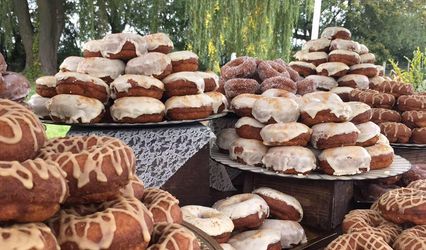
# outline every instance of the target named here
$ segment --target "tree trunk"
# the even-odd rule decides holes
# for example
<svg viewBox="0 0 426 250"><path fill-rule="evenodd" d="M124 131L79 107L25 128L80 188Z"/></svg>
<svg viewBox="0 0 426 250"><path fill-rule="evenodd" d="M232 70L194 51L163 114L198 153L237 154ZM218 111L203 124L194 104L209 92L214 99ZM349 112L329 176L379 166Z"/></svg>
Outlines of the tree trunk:
<svg viewBox="0 0 426 250"><path fill-rule="evenodd" d="M14 10L16 14L18 20L19 28L19 32L22 38L22 42L24 46L25 54L25 70L28 70L33 64L34 55L33 54L33 34L34 36L33 26L30 19L30 15L27 0L14 0Z"/></svg>

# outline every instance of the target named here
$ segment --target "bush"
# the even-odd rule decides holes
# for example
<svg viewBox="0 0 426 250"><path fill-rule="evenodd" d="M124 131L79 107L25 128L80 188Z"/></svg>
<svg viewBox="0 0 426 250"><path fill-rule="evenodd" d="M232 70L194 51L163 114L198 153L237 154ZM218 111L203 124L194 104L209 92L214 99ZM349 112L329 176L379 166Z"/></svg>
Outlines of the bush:
<svg viewBox="0 0 426 250"><path fill-rule="evenodd" d="M413 52L413 56L412 60L406 57L408 64L407 69L403 69L402 67L399 67L398 62L393 60L389 60L393 68L391 75L398 80L407 83L412 84L416 91L426 91L426 51L422 51L418 48Z"/></svg>

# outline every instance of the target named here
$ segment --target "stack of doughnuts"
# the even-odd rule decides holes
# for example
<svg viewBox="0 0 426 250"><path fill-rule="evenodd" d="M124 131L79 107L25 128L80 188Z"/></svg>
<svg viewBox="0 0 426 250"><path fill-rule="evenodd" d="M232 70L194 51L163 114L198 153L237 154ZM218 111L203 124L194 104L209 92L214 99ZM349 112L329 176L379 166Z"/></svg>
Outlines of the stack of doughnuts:
<svg viewBox="0 0 426 250"><path fill-rule="evenodd" d="M30 91L30 84L28 80L22 75L18 73L7 71L7 64L4 57L0 52L0 98L12 100L18 102L23 102L25 98L26 98Z"/></svg>
<svg viewBox="0 0 426 250"><path fill-rule="evenodd" d="M198 56L190 51L173 51L173 44L169 37L163 33L152 34L144 36L128 33L107 34L103 39L88 41L83 47L83 57L73 56L66 58L59 68L60 72L53 76L47 76L37 79L36 84L37 95L30 100L30 105L40 118L49 117L54 120L69 123L91 123L106 122L129 123L153 123L165 120L189 120L205 118L213 114L222 112L227 109L228 102L225 96L217 91L219 87L219 78L215 73L198 71L199 65Z"/></svg>

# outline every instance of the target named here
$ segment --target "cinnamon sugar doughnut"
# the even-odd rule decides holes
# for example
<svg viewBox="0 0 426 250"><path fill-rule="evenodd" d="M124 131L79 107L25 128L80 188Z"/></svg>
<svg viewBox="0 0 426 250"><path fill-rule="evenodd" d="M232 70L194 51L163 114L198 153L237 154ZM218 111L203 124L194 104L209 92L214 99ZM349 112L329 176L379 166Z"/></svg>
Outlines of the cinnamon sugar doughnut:
<svg viewBox="0 0 426 250"><path fill-rule="evenodd" d="M188 250L200 250L201 248L200 244L195 235L189 230L185 227L175 223L159 223L154 226L154 229L151 242L154 243L146 250L161 250L165 249L170 250L179 250L183 249Z"/></svg>
<svg viewBox="0 0 426 250"><path fill-rule="evenodd" d="M421 127L423 128L415 128L412 130L412 134L410 140L412 143L417 144L426 144L426 127Z"/></svg>
<svg viewBox="0 0 426 250"><path fill-rule="evenodd" d="M298 72L288 65L283 62L283 65L285 65L286 69L288 72L290 76L290 80L291 79L296 82L301 79L303 78L299 75L299 73Z"/></svg>
<svg viewBox="0 0 426 250"><path fill-rule="evenodd" d="M341 39L350 40L351 38L351 32L347 29L343 27L326 27L321 34L321 38L326 38L332 40L337 39Z"/></svg>
<svg viewBox="0 0 426 250"><path fill-rule="evenodd" d="M163 82L165 86L165 93L167 97L177 96L194 95L204 93L205 87L205 83L203 78L196 72L191 72L183 72L173 73L164 78Z"/></svg>
<svg viewBox="0 0 426 250"><path fill-rule="evenodd" d="M310 140L310 138L312 131L309 127L301 123L293 122L289 122L287 123L281 123L271 124L261 128L260 133L261 139L265 145L270 146L306 146Z"/></svg>
<svg viewBox="0 0 426 250"><path fill-rule="evenodd" d="M216 144L220 151L228 154L231 146L234 141L239 138L239 137L236 132L235 128L228 128L220 131L217 135Z"/></svg>
<svg viewBox="0 0 426 250"><path fill-rule="evenodd" d="M231 107L232 109L238 116L243 117L247 116L248 117L253 117L252 113L252 109L255 102L257 100L262 98L262 96L253 94L240 94L232 99L231 103Z"/></svg>
<svg viewBox="0 0 426 250"><path fill-rule="evenodd" d="M380 92L383 92L388 93L393 95L397 98L402 95L411 95L415 92L414 91L413 85L404 83L403 82L389 81L384 81L380 84L376 85L374 89Z"/></svg>
<svg viewBox="0 0 426 250"><path fill-rule="evenodd" d="M44 76L39 78L35 80L36 86L36 93L43 97L51 98L57 94L56 91L57 80L56 79L54 76Z"/></svg>
<svg viewBox="0 0 426 250"><path fill-rule="evenodd" d="M347 102L347 105L349 105L352 111L350 116L349 119L352 123L357 124L364 123L369 122L372 116L372 111L371 107L364 103L360 102Z"/></svg>
<svg viewBox="0 0 426 250"><path fill-rule="evenodd" d="M184 71L197 71L199 66L198 57L196 54L191 51L174 51L176 52L169 53L168 56L170 57L172 64L172 68L174 73Z"/></svg>
<svg viewBox="0 0 426 250"><path fill-rule="evenodd" d="M377 91L373 90L362 90L354 89L350 94L350 100L352 101L356 101L363 102L369 105L370 107L375 108L379 108L392 109L392 108L395 104L395 98L393 95L385 93L381 93Z"/></svg>
<svg viewBox="0 0 426 250"><path fill-rule="evenodd" d="M274 171L283 173L288 174L306 174L317 168L316 163L316 158L313 152L309 149L305 147L299 146L282 146L278 147L273 147L268 150L264 156L262 161L266 168L271 169Z"/></svg>
<svg viewBox="0 0 426 250"><path fill-rule="evenodd" d="M249 249L266 250L281 250L281 236L280 232L274 230L268 229L256 230L246 231L235 235L230 239L228 243L232 245L236 250L245 250Z"/></svg>
<svg viewBox="0 0 426 250"><path fill-rule="evenodd" d="M85 58L78 64L76 72L85 74L102 79L104 81L108 84L110 83L119 76L124 73L125 65L121 60L114 60L105 58L97 57L90 58Z"/></svg>
<svg viewBox="0 0 426 250"><path fill-rule="evenodd" d="M361 60L360 55L359 57L358 53L352 51L346 50L336 49L338 50L334 50L329 53L328 60L330 62L340 62L345 64L349 66L357 64L359 64Z"/></svg>
<svg viewBox="0 0 426 250"><path fill-rule="evenodd" d="M412 111L407 111L403 112L401 116L402 120L402 124L403 123L409 127L411 128L420 127L426 127L426 111L418 111L414 110Z"/></svg>
<svg viewBox="0 0 426 250"><path fill-rule="evenodd" d="M374 64L376 60L376 58L374 54L370 53L364 53L366 54L361 54L360 57L360 63L369 63Z"/></svg>
<svg viewBox="0 0 426 250"><path fill-rule="evenodd" d="M214 102L212 103L213 107L213 113L215 114L222 113L222 112L227 110L229 105L228 106L228 101L224 94L223 94L219 92L208 92L204 94L208 95L212 100Z"/></svg>
<svg viewBox="0 0 426 250"><path fill-rule="evenodd" d="M379 124L385 122L400 122L401 120L401 115L396 111L388 109L378 108L373 108L372 111L372 116L371 121L377 124Z"/></svg>
<svg viewBox="0 0 426 250"><path fill-rule="evenodd" d="M355 233L344 234L340 236L330 243L324 250L350 250L354 249L361 250L373 250L371 249L380 250L392 250L392 247L381 237L377 237L377 235L366 232L353 232Z"/></svg>
<svg viewBox="0 0 426 250"><path fill-rule="evenodd" d="M359 53L360 49L360 44L357 42L351 40L341 39L333 39L330 44L330 48L329 48L331 52L335 50L343 50L350 51L354 52Z"/></svg>
<svg viewBox="0 0 426 250"><path fill-rule="evenodd" d="M392 163L394 158L394 152L393 148L389 145L388 144L376 143L377 144L364 148L367 150L371 157L370 169L372 170L385 168L389 167Z"/></svg>
<svg viewBox="0 0 426 250"><path fill-rule="evenodd" d="M110 114L112 118L115 122L124 123L139 123L160 122L164 119L165 109L165 105L160 101L154 98L148 97L124 97L122 98L116 99L110 108Z"/></svg>
<svg viewBox="0 0 426 250"><path fill-rule="evenodd" d="M226 79L239 78L243 78L252 76L256 71L257 67L256 61L254 58L246 56L242 56L230 61L221 67L221 77L222 77Z"/></svg>
<svg viewBox="0 0 426 250"><path fill-rule="evenodd" d="M267 147L260 141L252 139L239 138L234 140L229 149L229 153L230 159L234 160L243 164L249 165L253 166L262 164L262 159L267 151Z"/></svg>
<svg viewBox="0 0 426 250"><path fill-rule="evenodd" d="M335 93L336 94L345 102L349 102L350 98L350 92L354 89L350 87L335 87L330 90L331 93Z"/></svg>
<svg viewBox="0 0 426 250"><path fill-rule="evenodd" d="M290 122L297 121L299 117L300 112L298 103L292 99L279 97L263 97L255 101L252 110L253 117L259 121L263 123L269 123Z"/></svg>
<svg viewBox="0 0 426 250"><path fill-rule="evenodd" d="M426 247L426 225L419 225L405 230L398 236L393 245L393 249L398 250L408 250L425 249Z"/></svg>
<svg viewBox="0 0 426 250"><path fill-rule="evenodd" d="M411 129L409 128L405 125L401 123L391 122L386 122L379 124L381 131L381 133L385 135L391 143L407 143L409 140L412 134Z"/></svg>
<svg viewBox="0 0 426 250"><path fill-rule="evenodd" d="M225 83L224 87L226 96L230 99L231 99L241 94L254 94L258 92L260 87L259 83L255 80L251 79L239 78L233 78L235 79L227 80Z"/></svg>
<svg viewBox="0 0 426 250"><path fill-rule="evenodd" d="M257 67L257 71L261 80L263 81L267 79L272 77L281 76L286 78L290 78L290 76L284 65L275 61L274 61L266 60L268 61L263 61L259 63Z"/></svg>
<svg viewBox="0 0 426 250"><path fill-rule="evenodd" d="M111 97L114 99L125 97L138 96L153 97L151 98L161 99L163 95L164 89L164 84L159 80L153 77L141 75L125 74L127 75L121 75L113 81L110 85L111 93Z"/></svg>
<svg viewBox="0 0 426 250"><path fill-rule="evenodd" d="M102 49L102 40L90 40L83 44L82 48L83 52L83 56L86 58L91 57L102 57L101 51Z"/></svg>
<svg viewBox="0 0 426 250"><path fill-rule="evenodd" d="M356 126L360 132L356 141L356 145L359 146L367 147L376 144L379 139L379 136L381 131L379 126L372 122L368 121L368 122L357 124Z"/></svg>
<svg viewBox="0 0 426 250"><path fill-rule="evenodd" d="M337 80L339 86L343 86L355 88L360 89L368 89L370 83L369 78L363 75L355 74L349 74L339 78L338 81Z"/></svg>
<svg viewBox="0 0 426 250"><path fill-rule="evenodd" d="M323 149L355 145L361 132L353 123L349 122L344 122L342 123L323 123L317 124L312 127L311 145L317 149Z"/></svg>
<svg viewBox="0 0 426 250"><path fill-rule="evenodd" d="M17 224L6 226L0 226L0 245L5 249L33 249L56 250L61 250L58 244L55 236L52 232L51 229L44 224L40 223L29 223L27 224Z"/></svg>
<svg viewBox="0 0 426 250"><path fill-rule="evenodd" d="M251 139L262 140L260 133L262 129L265 125L250 117L241 117L235 124L236 133L237 133L239 137L247 139Z"/></svg>
<svg viewBox="0 0 426 250"><path fill-rule="evenodd" d="M306 234L303 228L299 223L294 221L286 220L266 219L262 225L259 229L270 229L281 233L281 247L284 249L291 248L296 245L302 244L307 242Z"/></svg>
<svg viewBox="0 0 426 250"><path fill-rule="evenodd" d="M170 223L174 223L181 224L183 220L182 212L179 206L179 200L177 199L171 194L167 191L156 188L146 188L143 197L142 201L148 209L152 214L153 220L155 224L163 222Z"/></svg>
<svg viewBox="0 0 426 250"><path fill-rule="evenodd" d="M170 53L173 49L174 47L173 43L167 34L159 32L160 33L155 33L143 36L142 38L146 43L147 48L148 52L157 52L161 53L166 54Z"/></svg>
<svg viewBox="0 0 426 250"><path fill-rule="evenodd" d="M421 111L425 110L426 112L426 95L401 95L398 99L397 103L398 109L398 110L403 111L409 111L414 110Z"/></svg>
<svg viewBox="0 0 426 250"><path fill-rule="evenodd" d="M167 118L171 120L191 120L205 118L211 115L213 111L213 101L208 95L204 94L197 94L199 95L176 96L172 97L165 102L165 109Z"/></svg>
<svg viewBox="0 0 426 250"><path fill-rule="evenodd" d="M60 71L65 72L69 71L72 72L76 72L77 70L78 65L83 59L84 61L84 57L74 56L70 56L66 58L65 58L63 62L60 64L59 69Z"/></svg>
<svg viewBox="0 0 426 250"><path fill-rule="evenodd" d="M299 52L295 54L295 58L298 60L313 64L316 66L327 62L328 60L328 54L324 52L307 52L299 51Z"/></svg>
<svg viewBox="0 0 426 250"><path fill-rule="evenodd" d="M302 50L308 51L311 52L320 52L318 51L328 52L331 41L330 39L326 38L321 38L319 39L315 39L308 41L302 46Z"/></svg>
<svg viewBox="0 0 426 250"><path fill-rule="evenodd" d="M155 52L150 52L129 60L126 65L125 72L127 74L139 74L148 76L152 76L161 80L172 72L172 66L171 59L166 55L161 53Z"/></svg>
<svg viewBox="0 0 426 250"><path fill-rule="evenodd" d="M7 72L0 74L0 98L12 100L17 102L21 102L26 98L30 91L30 84L26 77L21 74L13 72Z"/></svg>
<svg viewBox="0 0 426 250"><path fill-rule="evenodd" d="M316 92L317 90L317 83L311 79L305 79L307 78L300 80L296 83L297 85L297 94L302 96L309 93Z"/></svg>
<svg viewBox="0 0 426 250"><path fill-rule="evenodd" d="M147 53L147 42L143 38L143 37L137 34L129 33L116 33L114 34L109 34L104 37L101 42L100 51L103 57L111 59L117 59L128 60L137 57L141 56Z"/></svg>
<svg viewBox="0 0 426 250"><path fill-rule="evenodd" d="M295 82L289 78L282 76L274 76L276 77L271 77L263 81L260 86L260 90L262 93L267 90L272 88L279 89L283 89L288 91L292 93L296 93L297 89L297 86Z"/></svg>
<svg viewBox="0 0 426 250"><path fill-rule="evenodd" d="M365 172L370 170L371 157L368 153L363 147L355 146L347 146L343 147L335 148L331 148L324 150L318 157L320 169L327 174L340 176L343 175L353 175Z"/></svg>
<svg viewBox="0 0 426 250"><path fill-rule="evenodd" d="M316 67L316 71L319 75L323 75L333 77L340 77L344 75L348 72L349 68L350 67L345 64L340 62L328 62L320 64Z"/></svg>
<svg viewBox="0 0 426 250"><path fill-rule="evenodd" d="M349 72L352 74L359 74L364 75L370 78L377 76L379 72L378 71L377 67L373 64L365 63L361 63L363 64L357 64L350 66L350 68Z"/></svg>
<svg viewBox="0 0 426 250"><path fill-rule="evenodd" d="M47 104L50 99L50 98L41 97L40 95L36 94L35 94L31 96L31 97L27 102L28 105L33 112L40 118L49 118L49 111L47 108Z"/></svg>
<svg viewBox="0 0 426 250"><path fill-rule="evenodd" d="M414 181L408 184L407 187L408 188L412 188L424 191L426 191L426 179L420 179L415 181Z"/></svg>
<svg viewBox="0 0 426 250"><path fill-rule="evenodd" d="M296 71L302 76L306 76L311 75L316 73L316 67L314 64L302 61L294 61L289 63L289 66Z"/></svg>

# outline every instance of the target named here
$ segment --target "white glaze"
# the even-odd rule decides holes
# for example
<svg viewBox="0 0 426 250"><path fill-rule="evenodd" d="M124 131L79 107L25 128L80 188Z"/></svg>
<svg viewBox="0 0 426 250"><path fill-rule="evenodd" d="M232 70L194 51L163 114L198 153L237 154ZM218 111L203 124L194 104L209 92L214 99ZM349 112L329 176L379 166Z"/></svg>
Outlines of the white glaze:
<svg viewBox="0 0 426 250"><path fill-rule="evenodd" d="M280 143L287 142L293 139L302 134L306 133L311 134L312 130L307 126L301 123L293 122L283 123L270 124L266 126L261 130L260 134L262 138L265 145L279 145Z"/></svg>
<svg viewBox="0 0 426 250"><path fill-rule="evenodd" d="M310 75L305 78L313 81L317 87L317 88L329 90L338 86L338 85L337 81L333 78L328 76L316 75Z"/></svg>
<svg viewBox="0 0 426 250"><path fill-rule="evenodd" d="M369 82L370 84L369 78L363 75L355 74L347 74L347 75L340 77L337 82L339 83L339 85L343 83L341 82L346 82L353 81L355 84L355 88L362 89L368 89L369 87Z"/></svg>
<svg viewBox="0 0 426 250"><path fill-rule="evenodd" d="M245 125L247 125L251 127L258 128L262 128L266 126L255 119L250 117L241 117L235 124L235 128L239 128Z"/></svg>
<svg viewBox="0 0 426 250"><path fill-rule="evenodd" d="M211 236L218 236L223 234L232 232L234 228L234 225L232 221L229 217L214 208L192 205L181 207L183 216L183 220L195 226L203 231L207 234Z"/></svg>
<svg viewBox="0 0 426 250"><path fill-rule="evenodd" d="M364 148L367 150L371 157L379 156L383 155L394 154L394 152L393 148L389 145L388 144L376 143L375 145Z"/></svg>
<svg viewBox="0 0 426 250"><path fill-rule="evenodd" d="M143 40L145 41L147 45L147 49L150 51L157 49L160 46L164 46L171 47L173 50L173 43L167 34L163 33L155 33L151 34L143 36Z"/></svg>
<svg viewBox="0 0 426 250"><path fill-rule="evenodd" d="M316 66L314 64L302 61L294 61L287 64L290 66L298 66L308 68L314 70L316 70Z"/></svg>
<svg viewBox="0 0 426 250"><path fill-rule="evenodd" d="M267 250L268 245L280 242L281 238L280 232L274 230L266 229L262 230L256 230L246 231L242 233L236 235L231 238L228 242L230 244L237 250Z"/></svg>
<svg viewBox="0 0 426 250"><path fill-rule="evenodd" d="M265 201L259 196L255 194L245 193L243 194L238 194L218 201L214 203L212 207L216 209L233 220L246 217L254 214L258 215L258 218L263 218L266 214L266 218L269 214L269 207Z"/></svg>
<svg viewBox="0 0 426 250"><path fill-rule="evenodd" d="M263 145L261 141L250 139L239 138L239 139L234 140L229 149L230 157L233 160L241 159L248 165L254 165L262 163L262 159L265 154L267 150L267 147ZM236 148L241 149L241 152L237 151Z"/></svg>
<svg viewBox="0 0 426 250"><path fill-rule="evenodd" d="M55 88L57 84L57 80L56 80L55 76L43 76L35 80L36 85L40 85L51 88Z"/></svg>
<svg viewBox="0 0 426 250"><path fill-rule="evenodd" d="M64 59L64 60L59 67L60 71L68 71L75 72L77 71L77 67L80 62L84 59L84 57L74 56L70 56Z"/></svg>
<svg viewBox="0 0 426 250"><path fill-rule="evenodd" d="M164 90L164 83L159 80L153 77L141 75L125 74L127 75L121 75L113 81L110 85L110 87L112 91L113 98L115 98L115 93L122 92L128 92L132 85L131 83L135 84L137 87L141 87L147 89L151 88L152 87L156 87L160 89L160 90Z"/></svg>
<svg viewBox="0 0 426 250"><path fill-rule="evenodd" d="M326 38L319 38L321 39L316 39L308 41L302 46L302 50L309 51L316 51L326 49L330 46L331 40L330 40Z"/></svg>
<svg viewBox="0 0 426 250"><path fill-rule="evenodd" d="M338 117L343 117L348 119L351 113L351 109L350 109L349 105L345 104L338 95L330 92L318 92L308 93L303 96L303 104L300 111L307 113L311 118L315 118L317 113L324 110L328 110L332 113Z"/></svg>
<svg viewBox="0 0 426 250"><path fill-rule="evenodd" d="M368 154L367 150L362 147L356 146L344 146L346 147L333 148L324 150L317 158L321 161L326 161L334 171L333 175L339 176L344 175L353 175L361 173L361 169L366 169L368 172L370 169L371 156Z"/></svg>
<svg viewBox="0 0 426 250"><path fill-rule="evenodd" d="M335 34L340 31L342 31L351 35L351 32L347 29L343 27L326 27L321 34L321 38L325 38L332 39Z"/></svg>
<svg viewBox="0 0 426 250"><path fill-rule="evenodd" d="M316 69L317 73L321 73L324 69L325 71L326 69L328 76L332 76L340 72L345 70L349 70L349 66L346 65L346 64L339 62L326 62L328 63L323 63L317 66Z"/></svg>
<svg viewBox="0 0 426 250"><path fill-rule="evenodd" d="M221 149L225 150L229 150L233 142L237 139L239 139L239 137L236 132L235 128L227 128L222 130L218 133L216 141L216 145Z"/></svg>
<svg viewBox="0 0 426 250"><path fill-rule="evenodd" d="M44 118L49 116L49 111L47 108L47 103L50 99L51 98L46 98L41 96L37 94L35 94L31 96L27 103L35 114L40 118Z"/></svg>
<svg viewBox="0 0 426 250"><path fill-rule="evenodd" d="M252 94L240 94L232 99L231 102L231 108L234 109L248 108L252 108L256 100L257 100L263 97L258 95Z"/></svg>
<svg viewBox="0 0 426 250"><path fill-rule="evenodd" d="M90 40L85 43L84 43L82 47L83 51L88 50L86 51L93 52L100 52L102 49L103 43L102 45L102 40Z"/></svg>
<svg viewBox="0 0 426 250"><path fill-rule="evenodd" d="M360 59L361 59L360 63L374 63L376 59L374 54L370 53L368 53L360 55Z"/></svg>
<svg viewBox="0 0 426 250"><path fill-rule="evenodd" d="M128 61L125 70L125 74L139 74L149 76L157 75L161 75L167 67L171 62L170 58L166 55L161 53L155 52L151 52L146 54L139 56Z"/></svg>
<svg viewBox="0 0 426 250"><path fill-rule="evenodd" d="M309 149L304 147L298 146L281 146L279 147L273 147L269 149L263 158L262 161L266 168L269 168L275 171L282 172L292 169L299 173L305 173L312 170L316 169L316 158L313 152Z"/></svg>
<svg viewBox="0 0 426 250"><path fill-rule="evenodd" d="M218 92L209 92L205 93L207 95L212 99L213 103L213 111L215 114L218 113L220 106L224 105L224 111L226 111L228 107L228 101L226 97L222 93Z"/></svg>
<svg viewBox="0 0 426 250"><path fill-rule="evenodd" d="M281 233L281 247L286 249L291 248L296 245L302 244L307 242L306 234L303 228L299 223L294 221L286 220L266 219L262 225L259 229L270 229Z"/></svg>
<svg viewBox="0 0 426 250"><path fill-rule="evenodd" d="M90 58L85 58L78 64L77 68L77 72L80 73L87 74L91 76L99 78L108 77L108 76L113 79L116 79L119 75L123 74L125 68L125 64L120 60L114 60L105 58L97 57L88 57Z"/></svg>
<svg viewBox="0 0 426 250"><path fill-rule="evenodd" d="M357 128L359 129L360 133L358 136L357 143L361 143L369 140L375 137L380 135L380 127L374 123L370 121L368 122L356 125Z"/></svg>
<svg viewBox="0 0 426 250"><path fill-rule="evenodd" d="M252 115L259 121L263 123L267 123L270 119L274 119L277 122L289 122L296 121L299 117L300 113L299 106L297 102L289 98L277 97L263 97L257 100L256 100L253 106L252 111Z"/></svg>
<svg viewBox="0 0 426 250"><path fill-rule="evenodd" d="M314 148L317 148L317 144L318 140L323 139L327 139L333 136L354 133L355 131L359 136L360 132L359 130L353 123L349 122L345 122L341 123L323 123L317 124L312 127L313 132L312 133L311 139L311 143Z"/></svg>
<svg viewBox="0 0 426 250"><path fill-rule="evenodd" d="M109 87L104 81L99 78L94 77L89 75L76 72L60 72L56 74L55 77L58 82L64 80L66 80L70 78L75 78L75 79L85 83L90 83L103 87L109 96L110 91Z"/></svg>
<svg viewBox="0 0 426 250"><path fill-rule="evenodd" d="M366 104L361 102L352 101L350 102L346 102L346 104L350 106L352 112L349 118L349 120L351 120L355 117L370 110L371 110L371 108L370 106Z"/></svg>
<svg viewBox="0 0 426 250"><path fill-rule="evenodd" d="M197 93L203 93L205 88L205 82L202 76L197 72L184 71L182 72L173 73L164 78L163 81L164 85L165 83L166 89L169 83L181 80L191 83L195 85L198 91Z"/></svg>
<svg viewBox="0 0 426 250"><path fill-rule="evenodd" d="M110 108L111 117L116 121L120 120L127 117L130 118L136 118L142 115L160 114L164 112L165 108L164 104L160 101L154 98L148 97L124 97L115 100L113 105Z"/></svg>
<svg viewBox="0 0 426 250"><path fill-rule="evenodd" d="M213 105L213 101L208 95L204 94L198 94L198 95L176 96L174 96L170 98L165 102L166 112L171 109L178 108L195 108L212 106Z"/></svg>
<svg viewBox="0 0 426 250"><path fill-rule="evenodd" d="M114 34L109 34L105 36L101 42L101 47L100 51L103 57L109 58L111 54L115 54L119 53L122 49L125 43L128 42L132 43L135 47L135 52L138 57L146 53L147 53L147 42L140 35L131 33L116 33Z"/></svg>
<svg viewBox="0 0 426 250"><path fill-rule="evenodd" d="M352 87L336 87L330 90L330 92L337 94L349 93L348 94L354 89Z"/></svg>
<svg viewBox="0 0 426 250"><path fill-rule="evenodd" d="M198 57L194 52L190 51L176 51L168 54L166 54L170 57L171 61L179 61L183 60L196 59L198 60Z"/></svg>

